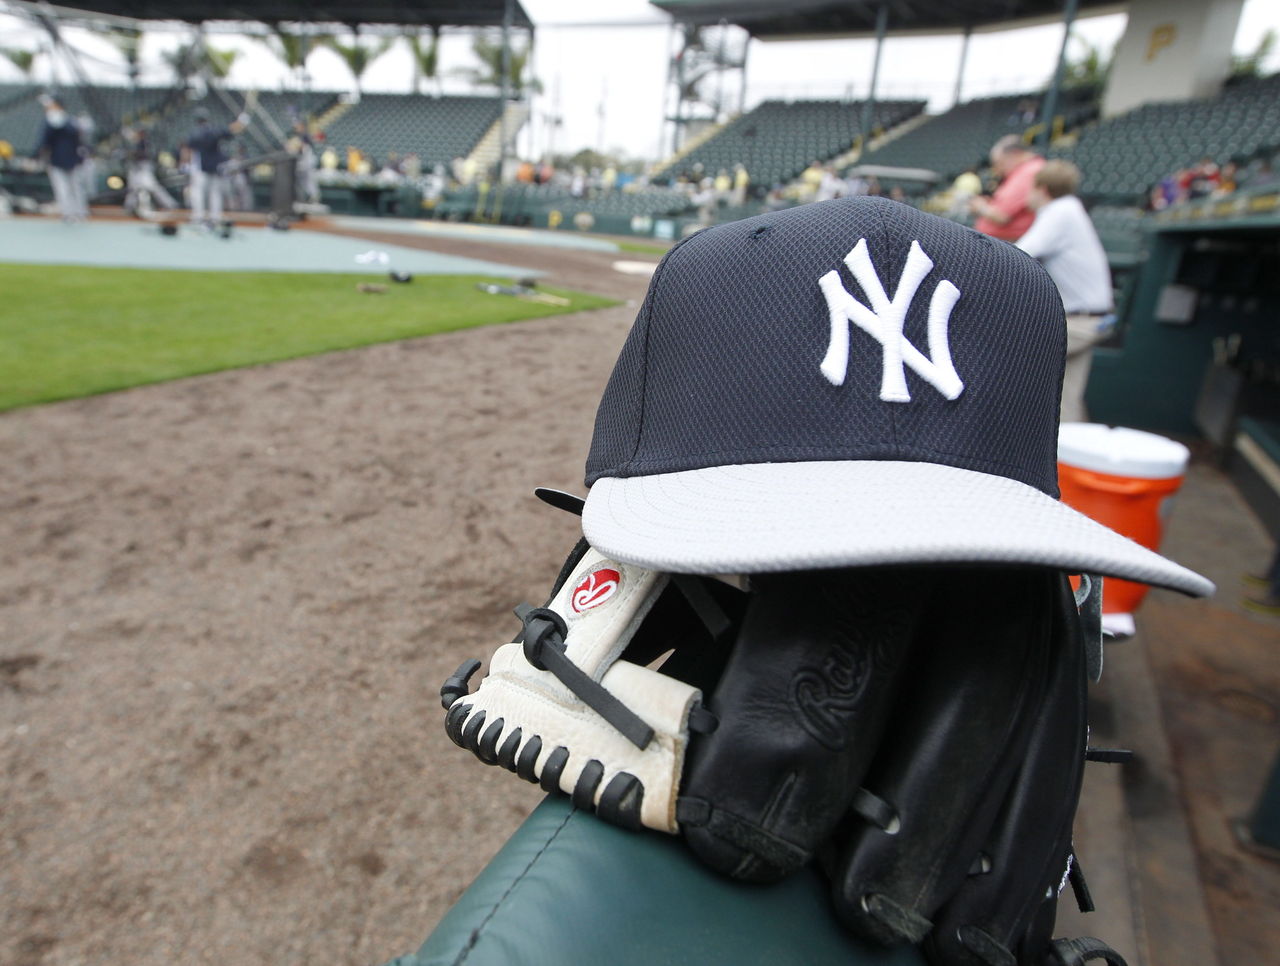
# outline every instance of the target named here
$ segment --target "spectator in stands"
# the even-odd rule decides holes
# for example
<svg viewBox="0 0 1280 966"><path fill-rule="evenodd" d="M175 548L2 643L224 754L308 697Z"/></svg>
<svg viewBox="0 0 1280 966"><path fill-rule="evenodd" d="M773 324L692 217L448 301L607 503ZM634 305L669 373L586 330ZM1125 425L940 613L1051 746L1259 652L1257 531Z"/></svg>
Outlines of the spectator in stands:
<svg viewBox="0 0 1280 966"><path fill-rule="evenodd" d="M1067 327L1067 358L1062 392L1061 421L1065 422L1087 421L1084 398L1094 345L1104 338L1114 323L1112 290L1108 260L1090 218L1076 194L1080 179L1079 169L1069 161L1055 160L1043 163L1036 172L1027 198L1035 213L1034 223L1017 242L1017 246L1041 262L1055 283L1063 300Z"/></svg>
<svg viewBox="0 0 1280 966"><path fill-rule="evenodd" d="M821 201L830 200L841 196L844 188L844 181L838 177L832 164L828 163L822 167L820 180L814 200Z"/></svg>
<svg viewBox="0 0 1280 966"><path fill-rule="evenodd" d="M384 161L376 175L376 179L380 182L386 184L397 184L403 181L403 176L396 164L394 153L391 153Z"/></svg>
<svg viewBox="0 0 1280 966"><path fill-rule="evenodd" d="M955 178L949 190L949 212L953 215L958 216L969 209L969 201L982 193L982 182L975 168L971 167Z"/></svg>
<svg viewBox="0 0 1280 966"><path fill-rule="evenodd" d="M990 151L990 161L993 172L1001 184L990 197L979 196L970 200L970 210L978 217L974 226L976 230L1007 241L1016 241L1028 230L1037 215L1028 204L1028 198L1036 175L1045 164L1045 160L1028 148L1017 135L1007 135L997 141Z"/></svg>
<svg viewBox="0 0 1280 966"><path fill-rule="evenodd" d="M443 197L447 184L447 176L445 167L443 163L437 163L430 175L426 175L423 192L423 198L429 208L434 208Z"/></svg>
<svg viewBox="0 0 1280 966"><path fill-rule="evenodd" d="M854 170L845 180L843 191L845 197L854 197L868 194L869 185L867 180Z"/></svg>
<svg viewBox="0 0 1280 966"><path fill-rule="evenodd" d="M1277 178L1274 172L1271 159L1265 158L1260 161L1255 169L1249 176L1247 181L1248 187L1253 188L1272 185L1276 183Z"/></svg>
<svg viewBox="0 0 1280 966"><path fill-rule="evenodd" d="M1217 187L1221 179L1218 166L1208 157L1203 157L1190 171L1185 195L1192 200L1209 196Z"/></svg>
<svg viewBox="0 0 1280 966"><path fill-rule="evenodd" d="M820 161L815 159L802 173L800 177L804 190L804 201L810 201L815 200L823 180L824 170Z"/></svg>
<svg viewBox="0 0 1280 966"><path fill-rule="evenodd" d="M1036 100L1029 98L1023 98L1018 104L1016 109L1009 119L1009 126L1015 126L1019 125L1025 127L1034 123L1040 107Z"/></svg>
<svg viewBox="0 0 1280 966"><path fill-rule="evenodd" d="M224 143L246 128L249 116L242 114L226 126L214 127L207 109L199 108L195 113L196 123L182 147L182 160L190 174L190 192L192 221L210 227L221 220L228 185L224 167L228 159L223 149Z"/></svg>
<svg viewBox="0 0 1280 966"><path fill-rule="evenodd" d="M1211 197L1225 197L1231 195L1238 189L1240 180L1240 173L1238 165L1233 161L1229 161L1222 166L1218 183L1211 193Z"/></svg>
<svg viewBox="0 0 1280 966"><path fill-rule="evenodd" d="M716 205L716 193L713 179L709 177L703 179L690 199L693 204L697 207L699 224L705 227L713 224Z"/></svg>
<svg viewBox="0 0 1280 966"><path fill-rule="evenodd" d="M744 165L740 162L735 164L733 176L733 192L732 203L736 206L745 205L751 178Z"/></svg>
<svg viewBox="0 0 1280 966"><path fill-rule="evenodd" d="M362 151L354 145L348 145L346 148L346 157L345 162L346 170L351 174L358 174L364 162L364 156Z"/></svg>
<svg viewBox="0 0 1280 966"><path fill-rule="evenodd" d="M124 129L123 136L126 158L126 187L125 210L131 214L137 213L146 214L155 203L171 211L178 204L157 179L155 173L154 155L148 132L143 127L132 127Z"/></svg>
<svg viewBox="0 0 1280 966"><path fill-rule="evenodd" d="M721 168L718 171L713 181L713 187L717 205L723 205L727 203L732 189L732 180L727 169Z"/></svg>
<svg viewBox="0 0 1280 966"><path fill-rule="evenodd" d="M80 221L88 216L87 202L83 195L81 182L75 175L76 169L82 161L80 130L55 98L48 96L41 99L45 109L45 116L35 154L46 164L57 208L63 220L69 223Z"/></svg>
<svg viewBox="0 0 1280 966"><path fill-rule="evenodd" d="M323 171L331 173L336 172L339 166L339 156L335 149L329 144L323 150L320 157L320 164Z"/></svg>

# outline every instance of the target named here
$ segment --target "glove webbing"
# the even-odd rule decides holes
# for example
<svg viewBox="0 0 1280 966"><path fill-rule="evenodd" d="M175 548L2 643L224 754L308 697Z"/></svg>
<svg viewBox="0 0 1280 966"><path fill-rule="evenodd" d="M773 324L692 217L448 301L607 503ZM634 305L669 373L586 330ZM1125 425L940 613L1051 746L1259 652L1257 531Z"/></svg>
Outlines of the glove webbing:
<svg viewBox="0 0 1280 966"><path fill-rule="evenodd" d="M519 640L523 640L525 657L534 668L552 673L571 691L632 743L643 750L653 738L653 729L602 686L579 668L564 652L564 642L568 627L561 616L549 608L533 608L523 603L514 610L524 626Z"/></svg>
<svg viewBox="0 0 1280 966"><path fill-rule="evenodd" d="M549 608L534 608L525 603L514 609L522 624L522 630L516 641L523 641L525 657L534 668L552 673L572 692L633 744L643 750L653 738L653 729L566 656L564 648L568 629L562 616ZM715 641L731 628L731 621L700 580L682 576L673 580ZM718 720L700 705L690 714L689 727L694 731L709 733L717 728ZM562 584L585 551L585 542L579 542L557 581L557 588Z"/></svg>

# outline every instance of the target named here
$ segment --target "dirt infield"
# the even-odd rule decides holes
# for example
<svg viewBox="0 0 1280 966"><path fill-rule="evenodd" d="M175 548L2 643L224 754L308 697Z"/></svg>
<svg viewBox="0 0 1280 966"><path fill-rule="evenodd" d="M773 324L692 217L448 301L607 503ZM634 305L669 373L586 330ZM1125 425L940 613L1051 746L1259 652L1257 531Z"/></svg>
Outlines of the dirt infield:
<svg viewBox="0 0 1280 966"><path fill-rule="evenodd" d="M448 242L445 250L548 270L548 282L633 300L613 309L376 346L8 413L0 418L0 963L12 965L378 963L414 948L541 795L453 747L443 733L437 687L465 656L485 656L514 630L513 604L542 597L577 533L576 521L533 500L530 488L544 483L578 491L596 403L647 280L611 271L612 255Z"/></svg>

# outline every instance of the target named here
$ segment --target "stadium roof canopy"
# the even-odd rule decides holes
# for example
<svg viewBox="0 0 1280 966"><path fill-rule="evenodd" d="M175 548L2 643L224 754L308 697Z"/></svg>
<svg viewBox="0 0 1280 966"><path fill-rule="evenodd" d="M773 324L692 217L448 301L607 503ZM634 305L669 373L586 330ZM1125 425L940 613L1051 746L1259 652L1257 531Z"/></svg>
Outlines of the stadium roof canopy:
<svg viewBox="0 0 1280 966"><path fill-rule="evenodd" d="M223 3L206 0L69 0L61 5L65 9L140 20L172 20L194 22L213 20L226 21L395 24L410 26L498 26L502 24L508 0L315 0L311 2L296 0L233 0ZM532 30L533 24L518 0L510 0L513 27Z"/></svg>
<svg viewBox="0 0 1280 966"><path fill-rule="evenodd" d="M1064 0L843 0L837 3L832 0L651 0L652 4L680 23L711 25L723 22L747 29L753 37L763 40L793 40L846 37L875 37L879 8L887 4L889 35L927 35L1001 31L1031 25L1063 22ZM1078 16L1092 16L1123 12L1129 5L1111 0L1078 0Z"/></svg>

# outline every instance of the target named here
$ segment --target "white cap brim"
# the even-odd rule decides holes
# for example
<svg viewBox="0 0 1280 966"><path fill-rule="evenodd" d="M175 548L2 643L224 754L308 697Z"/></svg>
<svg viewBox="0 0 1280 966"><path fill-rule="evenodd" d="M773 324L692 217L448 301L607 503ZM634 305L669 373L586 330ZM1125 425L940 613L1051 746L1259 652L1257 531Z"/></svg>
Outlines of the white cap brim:
<svg viewBox="0 0 1280 966"><path fill-rule="evenodd" d="M1122 578L1205 597L1214 591L1212 582L1117 533L1034 488L1008 478L933 463L871 460L731 465L637 477L598 479L590 489L583 513L583 534L598 551L624 562L673 573L751 573L896 564L953 563L1024 564Z"/></svg>

